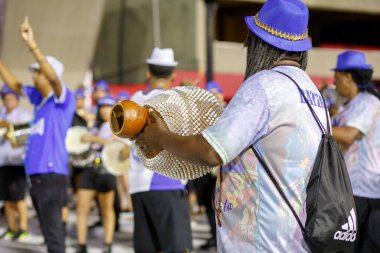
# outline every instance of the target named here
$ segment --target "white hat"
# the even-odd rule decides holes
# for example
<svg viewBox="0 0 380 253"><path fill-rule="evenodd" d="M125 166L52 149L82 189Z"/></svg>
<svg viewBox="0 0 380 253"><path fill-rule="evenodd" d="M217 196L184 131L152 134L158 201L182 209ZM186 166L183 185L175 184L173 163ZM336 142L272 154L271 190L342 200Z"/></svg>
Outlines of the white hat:
<svg viewBox="0 0 380 253"><path fill-rule="evenodd" d="M161 66L174 67L178 65L178 62L174 61L174 54L173 49L169 48L162 49L155 47L153 50L153 51L150 58L145 61L149 64L157 65Z"/></svg>
<svg viewBox="0 0 380 253"><path fill-rule="evenodd" d="M59 79L62 80L62 78L64 70L64 65L58 60L54 57L50 56L46 56L46 59L47 61L50 65ZM38 62L35 62L28 66L29 71L33 72L40 69Z"/></svg>

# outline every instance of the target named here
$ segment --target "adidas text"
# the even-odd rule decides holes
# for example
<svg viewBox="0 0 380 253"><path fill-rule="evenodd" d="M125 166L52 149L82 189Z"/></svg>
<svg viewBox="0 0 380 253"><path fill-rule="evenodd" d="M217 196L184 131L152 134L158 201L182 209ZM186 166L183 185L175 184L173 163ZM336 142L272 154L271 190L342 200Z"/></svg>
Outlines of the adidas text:
<svg viewBox="0 0 380 253"><path fill-rule="evenodd" d="M350 212L350 214L347 219L348 219L348 222L341 226L342 231L339 230L335 232L334 236L334 240L338 240L350 242L354 242L356 238L356 216L355 211L353 208Z"/></svg>
<svg viewBox="0 0 380 253"><path fill-rule="evenodd" d="M337 231L334 235L334 239L337 240L347 241L354 242L356 238L356 232L354 231L347 231L345 232L341 231Z"/></svg>

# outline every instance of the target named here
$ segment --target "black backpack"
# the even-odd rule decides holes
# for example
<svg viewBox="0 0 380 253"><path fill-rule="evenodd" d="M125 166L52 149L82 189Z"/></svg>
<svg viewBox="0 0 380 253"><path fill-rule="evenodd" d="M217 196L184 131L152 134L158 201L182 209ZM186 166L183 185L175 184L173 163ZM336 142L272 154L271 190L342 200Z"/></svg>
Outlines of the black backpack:
<svg viewBox="0 0 380 253"><path fill-rule="evenodd" d="M297 83L289 76L283 72L275 71L289 78L297 87L302 95L322 132L322 137L316 158L306 190L306 208L307 216L305 225L304 227L294 209L270 171L267 165L255 148L252 145L252 150L282 197L292 212L302 230L304 239L312 253L316 252L339 251L353 246L356 238L357 227L356 210L350 181L344 159L331 134L330 124L328 123L327 131L323 126L312 107ZM327 123L329 121L329 116L325 107Z"/></svg>

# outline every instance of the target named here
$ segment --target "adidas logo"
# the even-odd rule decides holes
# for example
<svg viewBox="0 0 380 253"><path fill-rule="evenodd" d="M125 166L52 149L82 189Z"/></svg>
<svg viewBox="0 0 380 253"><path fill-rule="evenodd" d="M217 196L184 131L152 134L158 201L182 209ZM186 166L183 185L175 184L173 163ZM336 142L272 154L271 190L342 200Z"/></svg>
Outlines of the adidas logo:
<svg viewBox="0 0 380 253"><path fill-rule="evenodd" d="M347 241L354 242L356 238L356 215L354 210L353 208L350 212L350 214L348 217L348 223L346 223L340 228L345 231L341 231L339 230L335 232L334 237L335 240Z"/></svg>

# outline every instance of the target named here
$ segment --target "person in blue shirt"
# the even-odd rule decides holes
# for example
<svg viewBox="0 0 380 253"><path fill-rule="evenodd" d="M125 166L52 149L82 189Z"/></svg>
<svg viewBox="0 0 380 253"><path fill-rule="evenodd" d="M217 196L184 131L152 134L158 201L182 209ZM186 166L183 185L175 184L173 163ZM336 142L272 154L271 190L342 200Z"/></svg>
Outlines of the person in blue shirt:
<svg viewBox="0 0 380 253"><path fill-rule="evenodd" d="M34 38L32 28L29 23L26 17L20 28L20 34L27 47L37 62L28 66L33 75L34 87L23 86L9 70L0 62L0 75L13 91L21 95L27 96L34 107L34 119L32 128L32 132L28 139L26 151L25 165L27 174L30 178L30 192L35 209L36 209L41 228L47 247L48 252L60 253L65 251L65 247L64 243L65 239L64 227L61 221L62 215L62 209L67 201L66 190L68 171L68 155L65 146L65 141L66 133L71 124L75 108L75 98L71 91L67 89L62 80L62 76L64 68L63 64L53 57L49 56L45 57L39 48Z"/></svg>

